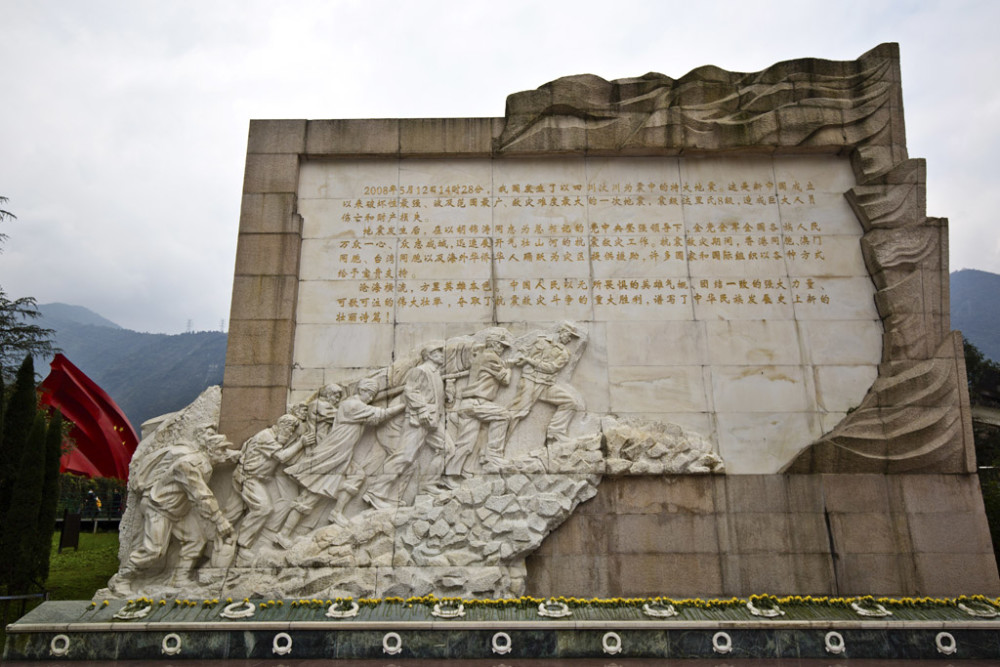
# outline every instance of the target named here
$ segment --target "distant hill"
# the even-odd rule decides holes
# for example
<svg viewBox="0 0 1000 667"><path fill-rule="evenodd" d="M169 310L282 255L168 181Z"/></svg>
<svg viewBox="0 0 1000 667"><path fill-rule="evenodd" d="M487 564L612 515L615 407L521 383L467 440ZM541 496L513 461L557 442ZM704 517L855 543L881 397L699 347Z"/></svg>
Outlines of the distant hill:
<svg viewBox="0 0 1000 667"><path fill-rule="evenodd" d="M205 387L222 383L227 339L227 334L219 332L202 332L174 335L142 333L126 329L81 306L53 303L38 306L42 316L36 323L56 331L55 343L67 358L105 390L124 412L138 434L142 422L159 415L175 411L190 404ZM46 374L48 359L36 367L41 376Z"/></svg>
<svg viewBox="0 0 1000 667"><path fill-rule="evenodd" d="M978 270L965 269L950 274L951 325L953 329L957 329L988 358L1000 363L1000 275Z"/></svg>

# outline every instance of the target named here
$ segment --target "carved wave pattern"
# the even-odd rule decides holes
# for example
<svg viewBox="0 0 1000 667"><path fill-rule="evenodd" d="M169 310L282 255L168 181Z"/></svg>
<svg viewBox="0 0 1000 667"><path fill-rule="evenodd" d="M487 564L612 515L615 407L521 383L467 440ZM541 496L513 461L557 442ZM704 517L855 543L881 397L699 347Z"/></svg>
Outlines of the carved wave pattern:
<svg viewBox="0 0 1000 667"><path fill-rule="evenodd" d="M780 63L755 74L732 73L713 66L701 67L676 80L654 72L639 78L608 81L593 75L566 77L508 97L506 123L495 147L500 152L514 152L551 144L550 134L559 133L562 147L569 138L580 149L618 149L650 144L646 135L655 131L668 148L712 149L745 146L809 146L871 143L888 125L893 86L890 80L891 61L883 58L863 58L850 63L810 59Z"/></svg>

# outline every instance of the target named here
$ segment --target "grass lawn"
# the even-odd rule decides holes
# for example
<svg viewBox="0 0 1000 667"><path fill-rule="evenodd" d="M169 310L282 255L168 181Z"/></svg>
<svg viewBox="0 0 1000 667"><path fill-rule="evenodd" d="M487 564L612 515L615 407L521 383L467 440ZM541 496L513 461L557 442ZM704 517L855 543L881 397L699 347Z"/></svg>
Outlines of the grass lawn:
<svg viewBox="0 0 1000 667"><path fill-rule="evenodd" d="M118 570L118 552L119 544L117 532L99 532L95 534L81 531L79 550L65 549L61 553L57 553L59 534L54 535L50 561L50 574L45 586L50 592L50 600L89 600L97 590L106 586L109 579Z"/></svg>
<svg viewBox="0 0 1000 667"><path fill-rule="evenodd" d="M89 600L97 590L106 586L109 579L118 570L118 532L99 532L95 534L81 531L78 550L64 549L62 553L57 553L59 536L57 531L53 538L50 562L50 574L45 586L50 592L50 600ZM7 622L12 623L19 615L21 603L12 603L7 613ZM5 628L0 627L0 650L5 642ZM29 604L25 611L30 611L36 604Z"/></svg>

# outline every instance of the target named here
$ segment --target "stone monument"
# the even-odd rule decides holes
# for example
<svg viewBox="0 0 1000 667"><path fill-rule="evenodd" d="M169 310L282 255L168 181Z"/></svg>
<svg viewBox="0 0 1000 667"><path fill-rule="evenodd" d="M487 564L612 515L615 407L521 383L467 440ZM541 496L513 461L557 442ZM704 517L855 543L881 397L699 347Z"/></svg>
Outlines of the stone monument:
<svg viewBox="0 0 1000 667"><path fill-rule="evenodd" d="M107 594L259 597L440 595L725 596L755 593L937 595L1000 592L975 469L961 341L948 322L947 221L925 216L925 164L906 154L897 46L883 44L852 63L797 59L748 75L704 66L676 80L657 73L610 82L592 75L568 77L509 97L504 118L252 121L250 128L225 380L143 440L132 463L129 509L122 526L122 565Z"/></svg>

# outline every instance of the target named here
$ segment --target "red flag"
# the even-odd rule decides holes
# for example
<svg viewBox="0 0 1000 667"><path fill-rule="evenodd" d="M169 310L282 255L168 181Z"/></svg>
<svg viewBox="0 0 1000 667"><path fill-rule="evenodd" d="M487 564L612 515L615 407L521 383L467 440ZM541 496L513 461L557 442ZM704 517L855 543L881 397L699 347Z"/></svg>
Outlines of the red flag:
<svg viewBox="0 0 1000 667"><path fill-rule="evenodd" d="M62 457L61 472L71 472L89 477L97 476L127 480L129 462L139 441L135 432L122 411L100 387L61 354L56 354L50 365L51 372L40 385L41 403L58 409L73 425L69 434L77 448Z"/></svg>

